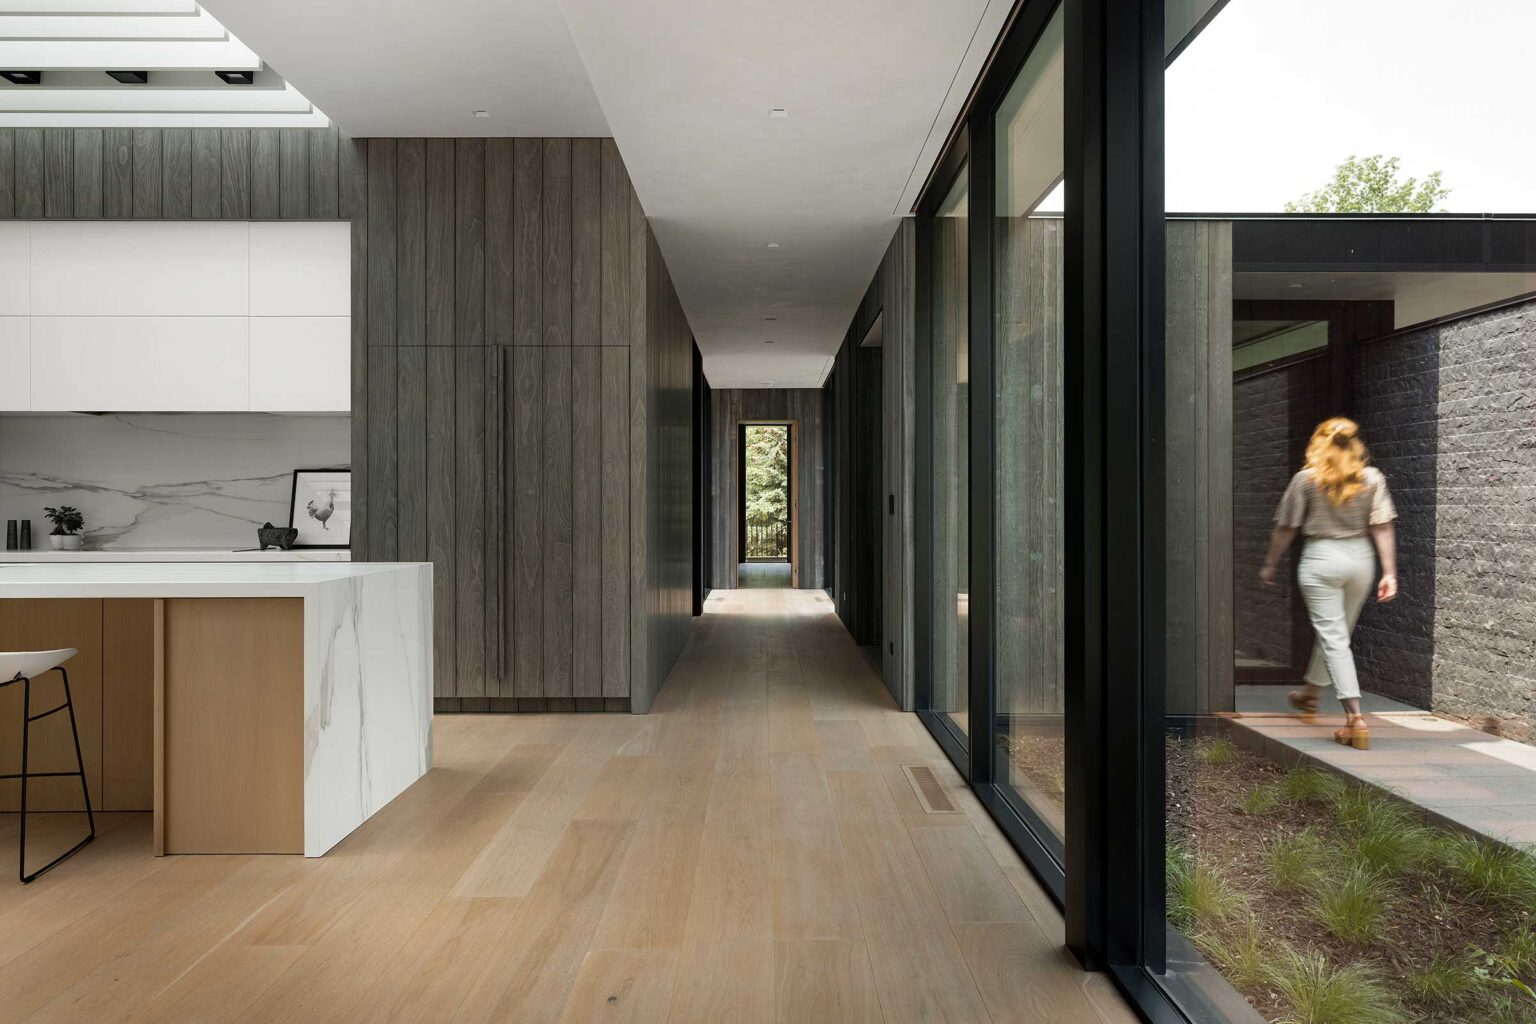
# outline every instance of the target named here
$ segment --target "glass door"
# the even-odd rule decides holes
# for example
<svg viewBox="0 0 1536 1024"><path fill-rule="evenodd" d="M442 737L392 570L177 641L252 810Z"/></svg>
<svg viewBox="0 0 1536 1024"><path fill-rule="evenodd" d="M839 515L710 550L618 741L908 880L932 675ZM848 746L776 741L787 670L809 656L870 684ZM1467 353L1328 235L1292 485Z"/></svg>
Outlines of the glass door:
<svg viewBox="0 0 1536 1024"><path fill-rule="evenodd" d="M969 168L962 164L945 198L926 225L929 314L928 392L930 461L929 566L931 583L928 613L929 689L926 710L935 724L963 749L968 747L971 728L968 697L970 666L969 564L970 556L970 459Z"/></svg>
<svg viewBox="0 0 1536 1024"><path fill-rule="evenodd" d="M994 199L991 219L994 549L994 775L999 791L1059 862L1065 829L1063 450L1063 272L1064 62L1063 15L1057 8L996 110L993 125Z"/></svg>

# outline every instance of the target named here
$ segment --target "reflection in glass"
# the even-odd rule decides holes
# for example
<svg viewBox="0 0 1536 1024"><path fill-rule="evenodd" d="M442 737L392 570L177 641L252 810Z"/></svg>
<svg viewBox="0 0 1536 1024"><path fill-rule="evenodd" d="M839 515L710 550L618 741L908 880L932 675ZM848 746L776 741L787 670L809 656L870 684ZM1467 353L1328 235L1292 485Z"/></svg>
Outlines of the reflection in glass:
<svg viewBox="0 0 1536 1024"><path fill-rule="evenodd" d="M931 375L933 507L932 517L932 568L931 707L963 736L969 734L968 708L969 436L969 405L968 168L963 167L931 226Z"/></svg>
<svg viewBox="0 0 1536 1024"><path fill-rule="evenodd" d="M1063 166L1063 16L1058 8L999 108L996 124L996 218L994 224L994 348L996 447L996 640L997 778L1010 798L1021 800L1058 843L1062 837L1065 782L1063 715L1062 359L1063 329L1061 182Z"/></svg>

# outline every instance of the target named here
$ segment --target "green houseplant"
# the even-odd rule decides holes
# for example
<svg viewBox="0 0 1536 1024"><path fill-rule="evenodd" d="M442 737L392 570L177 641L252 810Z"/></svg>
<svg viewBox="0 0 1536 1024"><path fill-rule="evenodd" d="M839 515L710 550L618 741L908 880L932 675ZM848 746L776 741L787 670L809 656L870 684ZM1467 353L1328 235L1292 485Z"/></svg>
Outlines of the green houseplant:
<svg viewBox="0 0 1536 1024"><path fill-rule="evenodd" d="M78 550L82 547L83 539L79 533L84 524L83 515L75 507L67 506L45 507L45 518L54 525L49 538L53 549L71 551Z"/></svg>

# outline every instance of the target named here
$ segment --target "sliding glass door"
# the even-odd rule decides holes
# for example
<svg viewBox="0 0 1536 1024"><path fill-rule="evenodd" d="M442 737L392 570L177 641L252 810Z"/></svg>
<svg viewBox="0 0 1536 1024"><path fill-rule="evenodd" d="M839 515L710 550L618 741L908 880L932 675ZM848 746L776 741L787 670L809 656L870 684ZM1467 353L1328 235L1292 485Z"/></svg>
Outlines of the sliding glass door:
<svg viewBox="0 0 1536 1024"><path fill-rule="evenodd" d="M927 392L930 461L927 534L930 578L927 639L931 671L925 709L947 744L965 750L971 733L969 692L970 666L970 330L969 307L970 188L968 166L962 163L941 203L926 225L925 239L930 321Z"/></svg>
<svg viewBox="0 0 1536 1024"><path fill-rule="evenodd" d="M1063 605L1063 171L1063 25L1058 7L1004 97L993 118L994 198L992 217L993 491L995 506L994 640L995 778L1001 792L1031 824L1058 859L1065 832L1064 632Z"/></svg>
<svg viewBox="0 0 1536 1024"><path fill-rule="evenodd" d="M1000 820L1060 890L1066 830L1064 452L1064 30L1062 10L1045 6L1019 22L1021 34L1011 76L978 95L976 112L932 184L919 221L920 295L918 505L918 680L919 713Z"/></svg>

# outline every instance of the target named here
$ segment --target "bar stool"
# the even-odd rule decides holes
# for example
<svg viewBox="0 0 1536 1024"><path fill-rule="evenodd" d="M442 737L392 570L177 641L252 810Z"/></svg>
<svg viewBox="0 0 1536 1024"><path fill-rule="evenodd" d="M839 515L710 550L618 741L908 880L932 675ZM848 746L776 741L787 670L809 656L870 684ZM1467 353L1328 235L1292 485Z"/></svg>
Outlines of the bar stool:
<svg viewBox="0 0 1536 1024"><path fill-rule="evenodd" d="M0 652L0 689L16 683L23 685L23 704L22 769L20 773L0 774L0 779L20 779L20 824L19 877L23 884L29 883L81 849L95 837L94 822L83 765L77 726L73 710L67 673L62 664L78 652L75 648L32 652ZM85 838L38 870L28 874L26 868L27 781L46 777L79 777L90 831ZM68 711L76 758L76 770L65 772L33 772L29 770L29 731L32 723L60 711ZM55 670L63 677L64 699L61 704L34 715L31 711L31 684L36 677Z"/></svg>

